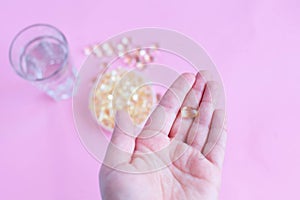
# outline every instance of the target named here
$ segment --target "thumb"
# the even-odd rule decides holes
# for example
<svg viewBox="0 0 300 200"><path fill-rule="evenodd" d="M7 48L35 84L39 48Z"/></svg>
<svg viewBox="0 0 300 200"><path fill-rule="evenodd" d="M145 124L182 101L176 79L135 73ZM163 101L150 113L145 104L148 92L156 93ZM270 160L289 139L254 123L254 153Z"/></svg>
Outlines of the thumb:
<svg viewBox="0 0 300 200"><path fill-rule="evenodd" d="M127 111L123 110L119 110L116 114L115 121L115 126L111 140L111 143L120 149L120 150L125 151L132 154L135 146L135 136L134 138L135 127Z"/></svg>
<svg viewBox="0 0 300 200"><path fill-rule="evenodd" d="M111 139L110 143L107 150L104 164L110 165L108 166L113 167L121 163L123 163L130 162L132 154L135 148L135 139L134 135L135 127L127 112L128 111L120 110L116 112L115 122L115 126Z"/></svg>

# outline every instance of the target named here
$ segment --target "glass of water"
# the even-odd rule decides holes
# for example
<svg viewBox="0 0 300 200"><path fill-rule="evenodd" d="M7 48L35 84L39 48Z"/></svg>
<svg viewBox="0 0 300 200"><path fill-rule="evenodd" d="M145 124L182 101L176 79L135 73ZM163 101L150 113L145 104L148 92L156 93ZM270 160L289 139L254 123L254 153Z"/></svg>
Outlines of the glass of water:
<svg viewBox="0 0 300 200"><path fill-rule="evenodd" d="M74 85L76 77L76 71L71 62L70 63L68 43L63 33L53 26L45 24L36 24L25 28L16 35L11 44L9 54L10 62L16 73L24 79L30 81L34 85L56 100L61 100L70 98L72 95Z"/></svg>

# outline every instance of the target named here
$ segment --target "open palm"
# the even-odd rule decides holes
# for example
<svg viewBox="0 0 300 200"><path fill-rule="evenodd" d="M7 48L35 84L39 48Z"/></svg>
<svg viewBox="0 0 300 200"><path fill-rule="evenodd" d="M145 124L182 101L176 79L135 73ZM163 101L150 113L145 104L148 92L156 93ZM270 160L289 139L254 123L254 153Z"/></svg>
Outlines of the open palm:
<svg viewBox="0 0 300 200"><path fill-rule="evenodd" d="M216 110L214 102L218 95L218 85L214 82L207 82L199 72L196 77L192 74L183 74L176 80L165 94L156 108L152 113L143 129L136 134L136 129L132 124L126 112L118 111L116 119L117 123L111 139L111 143L108 147L105 160L100 171L100 187L103 200L104 199L217 199L221 180L221 172L224 154L226 139L226 134L224 124L225 114L223 110ZM194 118L186 118L182 116L180 110L184 107L190 107L198 109L198 116Z"/></svg>

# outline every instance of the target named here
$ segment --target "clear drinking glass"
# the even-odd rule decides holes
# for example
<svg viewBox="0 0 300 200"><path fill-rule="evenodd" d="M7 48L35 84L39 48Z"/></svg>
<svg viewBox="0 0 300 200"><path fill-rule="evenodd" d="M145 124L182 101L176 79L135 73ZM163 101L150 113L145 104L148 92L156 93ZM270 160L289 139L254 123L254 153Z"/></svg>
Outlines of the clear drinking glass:
<svg viewBox="0 0 300 200"><path fill-rule="evenodd" d="M53 26L45 24L36 24L25 28L16 35L11 44L9 54L10 62L16 73L24 79L30 81L34 85L46 93L55 100L67 99L72 96L73 88L76 77L76 71L70 62L68 44L66 38L63 33Z"/></svg>

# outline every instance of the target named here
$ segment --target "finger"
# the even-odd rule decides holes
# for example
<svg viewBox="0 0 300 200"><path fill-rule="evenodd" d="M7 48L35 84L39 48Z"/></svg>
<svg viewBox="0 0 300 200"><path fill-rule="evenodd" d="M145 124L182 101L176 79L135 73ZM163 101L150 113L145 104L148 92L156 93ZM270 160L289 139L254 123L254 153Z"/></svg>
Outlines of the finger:
<svg viewBox="0 0 300 200"><path fill-rule="evenodd" d="M187 140L186 142L195 148L199 149L201 152L203 149L203 147L207 139L212 118L213 113L215 108L215 99L213 99L217 96L218 90L218 84L215 82L210 81L206 84L202 100L201 100L198 112L198 116L195 118L192 124L188 134Z"/></svg>
<svg viewBox="0 0 300 200"><path fill-rule="evenodd" d="M152 113L146 123L147 125L142 131L141 135L139 137L144 135L146 131L151 130L159 131L165 134L165 135L169 135L169 133L176 117L179 110L188 92L191 88L195 80L195 76L189 73L185 73L177 78L177 79L171 86L164 95L156 108Z"/></svg>
<svg viewBox="0 0 300 200"><path fill-rule="evenodd" d="M145 152L146 151L158 151L165 147L169 144L170 141L169 134L175 119L182 104L186 95L191 88L195 80L195 76L189 73L185 73L177 78L175 82L170 87L162 98L158 105L151 114L147 121L145 126L141 132L138 136L136 142L136 150Z"/></svg>
<svg viewBox="0 0 300 200"><path fill-rule="evenodd" d="M223 164L224 159L227 134L225 122L226 119L224 110L215 110L214 112L212 121L207 141L203 150L203 153L206 158L218 167L221 168Z"/></svg>
<svg viewBox="0 0 300 200"><path fill-rule="evenodd" d="M198 72L196 76L196 80L192 88L188 93L182 105L181 109L184 107L191 107L198 110L199 105L203 94L206 82L206 81L202 75L202 73ZM177 139L185 142L186 136L191 126L194 119L192 118L182 118L180 114L181 113L179 113L173 125L169 136L172 138L175 137Z"/></svg>
<svg viewBox="0 0 300 200"><path fill-rule="evenodd" d="M206 82L213 81L213 77L212 73L209 72L211 71L206 70L202 70L203 71L200 71L202 77L204 77L202 78L206 80Z"/></svg>
<svg viewBox="0 0 300 200"><path fill-rule="evenodd" d="M107 150L105 160L105 164L109 165L110 167L115 166L121 163L125 163L130 162L132 154L134 150L135 146L135 127L132 122L127 112L122 110L121 110L117 112L115 120L115 126L110 143Z"/></svg>

